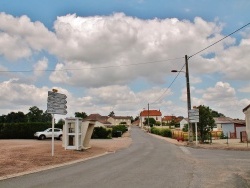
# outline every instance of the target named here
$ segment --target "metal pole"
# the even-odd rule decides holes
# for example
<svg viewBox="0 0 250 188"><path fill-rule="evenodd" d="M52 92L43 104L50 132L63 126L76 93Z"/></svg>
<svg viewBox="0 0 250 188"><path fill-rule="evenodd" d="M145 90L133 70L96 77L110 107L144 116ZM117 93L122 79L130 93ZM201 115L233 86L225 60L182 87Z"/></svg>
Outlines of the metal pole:
<svg viewBox="0 0 250 188"><path fill-rule="evenodd" d="M149 102L148 105L148 126L150 126L149 123Z"/></svg>
<svg viewBox="0 0 250 188"><path fill-rule="evenodd" d="M195 129L196 133L196 147L198 144L198 140L197 136L198 138L197 129L197 123L195 123L195 127L196 131Z"/></svg>
<svg viewBox="0 0 250 188"><path fill-rule="evenodd" d="M186 73L186 80L187 96L187 103L188 113L189 111L190 109L191 111L191 104L190 89L189 76L188 61L188 57L189 56L185 55L185 59ZM188 130L189 142L193 142L192 131L192 125L189 121L189 114L188 116Z"/></svg>
<svg viewBox="0 0 250 188"><path fill-rule="evenodd" d="M54 113L52 116L52 156L54 156Z"/></svg>

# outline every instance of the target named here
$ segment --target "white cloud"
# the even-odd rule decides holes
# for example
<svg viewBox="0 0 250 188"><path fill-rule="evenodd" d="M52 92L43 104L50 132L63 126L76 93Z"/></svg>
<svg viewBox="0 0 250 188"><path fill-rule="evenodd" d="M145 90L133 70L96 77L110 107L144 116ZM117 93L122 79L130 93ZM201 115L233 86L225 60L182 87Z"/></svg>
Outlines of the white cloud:
<svg viewBox="0 0 250 188"><path fill-rule="evenodd" d="M35 73L34 71L34 73L36 77L42 76L44 72L44 70L46 70L48 66L48 59L46 58L44 58L40 60L33 66L34 68Z"/></svg>

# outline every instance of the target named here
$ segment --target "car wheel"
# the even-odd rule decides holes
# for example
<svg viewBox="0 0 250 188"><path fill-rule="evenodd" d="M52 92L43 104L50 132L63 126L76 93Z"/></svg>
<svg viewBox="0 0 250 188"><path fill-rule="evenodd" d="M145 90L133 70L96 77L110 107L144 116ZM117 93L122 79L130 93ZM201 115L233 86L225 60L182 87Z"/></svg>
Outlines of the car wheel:
<svg viewBox="0 0 250 188"><path fill-rule="evenodd" d="M62 140L62 135L59 135L58 140Z"/></svg>
<svg viewBox="0 0 250 188"><path fill-rule="evenodd" d="M41 135L40 134L39 139L42 140L46 139L45 135Z"/></svg>

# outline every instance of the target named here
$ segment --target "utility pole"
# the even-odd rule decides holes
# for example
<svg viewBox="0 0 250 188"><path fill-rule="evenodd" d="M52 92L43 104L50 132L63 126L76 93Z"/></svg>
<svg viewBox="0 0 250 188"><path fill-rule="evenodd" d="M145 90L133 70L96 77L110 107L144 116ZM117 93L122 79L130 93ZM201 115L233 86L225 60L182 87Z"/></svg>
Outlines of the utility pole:
<svg viewBox="0 0 250 188"><path fill-rule="evenodd" d="M186 80L187 96L187 104L188 114L189 114L189 110L191 110L191 104L190 89L189 76L188 61L188 57L189 56L185 55L185 59L186 73ZM192 126L192 123L189 122L189 115L188 116L188 136L189 142L193 142Z"/></svg>
<svg viewBox="0 0 250 188"><path fill-rule="evenodd" d="M149 123L149 102L148 105L148 126L150 126Z"/></svg>

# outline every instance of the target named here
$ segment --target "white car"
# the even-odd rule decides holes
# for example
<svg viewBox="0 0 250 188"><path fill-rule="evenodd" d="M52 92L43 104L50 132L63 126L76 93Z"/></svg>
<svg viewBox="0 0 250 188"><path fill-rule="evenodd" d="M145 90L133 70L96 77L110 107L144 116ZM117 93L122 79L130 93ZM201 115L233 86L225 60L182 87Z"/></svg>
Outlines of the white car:
<svg viewBox="0 0 250 188"><path fill-rule="evenodd" d="M43 140L47 138L52 138L52 128L49 128L45 130L40 132L36 132L34 135L34 137L40 140ZM62 129L56 128L54 128L54 138L59 139L57 140L61 140L62 138L63 133Z"/></svg>

